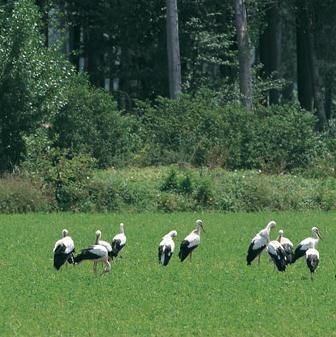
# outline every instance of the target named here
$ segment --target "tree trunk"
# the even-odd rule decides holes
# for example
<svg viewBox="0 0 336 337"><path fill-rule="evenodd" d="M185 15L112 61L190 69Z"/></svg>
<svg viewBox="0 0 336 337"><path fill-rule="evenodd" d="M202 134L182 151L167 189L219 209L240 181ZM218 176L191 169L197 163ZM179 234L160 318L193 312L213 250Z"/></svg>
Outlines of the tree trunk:
<svg viewBox="0 0 336 337"><path fill-rule="evenodd" d="M297 16L298 21L297 24L297 35L298 79L298 95L301 106L307 110L312 111L315 109L319 120L318 125L318 129L323 129L325 126L327 121L324 104L321 78L320 78L318 61L316 57L313 28L313 15L312 10L308 5L306 0L297 0L297 7L298 11Z"/></svg>
<svg viewBox="0 0 336 337"><path fill-rule="evenodd" d="M248 111L252 111L253 107L252 100L252 58L251 45L248 33L247 20L247 15L244 0L235 0L235 8L236 24L238 47L239 69L239 81L241 97L241 103Z"/></svg>
<svg viewBox="0 0 336 337"><path fill-rule="evenodd" d="M314 107L316 111L319 121L318 125L318 129L322 129L326 126L327 122L326 114L325 112L323 92L322 87L322 83L319 70L319 66L315 50L314 36L311 29L310 31L310 36L309 40L311 53L310 52L311 58L312 73L313 81L313 87L314 103Z"/></svg>
<svg viewBox="0 0 336 337"><path fill-rule="evenodd" d="M334 76L333 72L329 70L329 71L325 76L325 81L324 79L325 85L325 111L327 120L333 118L332 109L332 100L333 94L334 80Z"/></svg>
<svg viewBox="0 0 336 337"><path fill-rule="evenodd" d="M298 97L301 107L309 111L313 111L313 77L311 63L311 58L310 51L311 53L310 35L308 30L309 24L309 17L307 5L305 0L297 0L297 77L298 93Z"/></svg>
<svg viewBox="0 0 336 337"><path fill-rule="evenodd" d="M166 24L167 36L167 43L168 65L169 91L170 98L176 99L181 92L181 74L180 51L179 44L178 23L177 0L166 0L167 14Z"/></svg>
<svg viewBox="0 0 336 337"><path fill-rule="evenodd" d="M266 22L267 26L261 38L260 49L261 62L263 63L264 67L265 75L268 77L272 76L275 80L280 78L281 52L281 46L282 30L280 10L280 4L279 0L278 0L273 3L267 6L266 11ZM279 90L275 89L271 89L269 92L269 104L278 104L280 99L280 95Z"/></svg>

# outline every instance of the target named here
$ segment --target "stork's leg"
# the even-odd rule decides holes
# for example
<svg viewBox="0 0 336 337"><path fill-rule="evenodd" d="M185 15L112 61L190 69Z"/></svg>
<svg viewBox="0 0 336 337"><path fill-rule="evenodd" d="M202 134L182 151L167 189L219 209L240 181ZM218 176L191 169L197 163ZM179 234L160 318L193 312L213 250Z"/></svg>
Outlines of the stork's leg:
<svg viewBox="0 0 336 337"><path fill-rule="evenodd" d="M192 251L190 254L190 263L192 260Z"/></svg>
<svg viewBox="0 0 336 337"><path fill-rule="evenodd" d="M96 273L97 267L97 262L94 261L93 264L93 272Z"/></svg>
<svg viewBox="0 0 336 337"><path fill-rule="evenodd" d="M258 265L260 265L260 253L258 256Z"/></svg>
<svg viewBox="0 0 336 337"><path fill-rule="evenodd" d="M313 273L311 271L311 281L313 281Z"/></svg>
<svg viewBox="0 0 336 337"><path fill-rule="evenodd" d="M111 266L108 260L107 258L105 261L102 262L105 264L105 267L102 272L101 275L105 274L110 271Z"/></svg>

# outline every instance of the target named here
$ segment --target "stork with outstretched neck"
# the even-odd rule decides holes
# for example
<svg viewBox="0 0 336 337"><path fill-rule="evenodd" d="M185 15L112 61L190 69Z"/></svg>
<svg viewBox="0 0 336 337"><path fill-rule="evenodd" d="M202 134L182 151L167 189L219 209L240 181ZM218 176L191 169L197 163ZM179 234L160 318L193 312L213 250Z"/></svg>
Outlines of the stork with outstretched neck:
<svg viewBox="0 0 336 337"><path fill-rule="evenodd" d="M122 223L120 223L120 230L119 234L118 234L113 237L111 247L112 245L112 258L117 258L121 251L124 247L126 244L127 239L125 233L124 228L124 224Z"/></svg>
<svg viewBox="0 0 336 337"><path fill-rule="evenodd" d="M180 250L178 255L181 262L185 260L188 255L190 256L190 262L192 258L192 254L193 250L197 248L200 243L200 237L201 229L205 232L204 227L203 229L203 224L202 220L197 220L196 223L196 229L195 229L187 236L185 238L182 242L180 246Z"/></svg>
<svg viewBox="0 0 336 337"><path fill-rule="evenodd" d="M314 248L316 247L320 240L321 239L322 240L320 233L319 228L315 227L312 227L312 237L309 237L301 241L296 248L294 252L293 263L300 258L304 256L305 256L306 252L309 248L311 244L312 244Z"/></svg>
<svg viewBox="0 0 336 337"><path fill-rule="evenodd" d="M249 246L246 259L247 263L247 265L251 265L252 261L257 257L258 257L258 264L260 264L260 255L264 250L267 246L270 241L270 230L276 226L276 222L274 221L270 221L266 226L265 228L258 232L252 240Z"/></svg>

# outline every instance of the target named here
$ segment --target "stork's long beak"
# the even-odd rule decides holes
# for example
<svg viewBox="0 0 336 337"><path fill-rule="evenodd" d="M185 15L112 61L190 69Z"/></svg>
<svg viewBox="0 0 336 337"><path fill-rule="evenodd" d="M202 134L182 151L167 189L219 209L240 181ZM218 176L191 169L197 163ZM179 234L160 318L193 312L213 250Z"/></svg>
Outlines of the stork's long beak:
<svg viewBox="0 0 336 337"><path fill-rule="evenodd" d="M317 234L321 241L322 240L323 240L320 234L320 232L317 232Z"/></svg>
<svg viewBox="0 0 336 337"><path fill-rule="evenodd" d="M204 233L205 233L205 231L203 225L201 223L201 227Z"/></svg>

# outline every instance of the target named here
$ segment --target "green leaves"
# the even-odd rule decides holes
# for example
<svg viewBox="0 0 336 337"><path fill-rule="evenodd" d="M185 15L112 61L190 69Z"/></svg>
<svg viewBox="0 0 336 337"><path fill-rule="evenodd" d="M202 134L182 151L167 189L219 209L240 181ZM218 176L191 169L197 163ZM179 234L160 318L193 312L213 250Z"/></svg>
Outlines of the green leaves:
<svg viewBox="0 0 336 337"><path fill-rule="evenodd" d="M4 127L0 128L0 171L11 169L20 162L22 155L26 150L21 136L32 131L44 121L51 121L67 100L67 88L73 72L71 65L55 50L46 48L44 44L44 38L40 32L41 21L37 8L32 0L12 1L3 8L0 14L0 107L0 124Z"/></svg>

